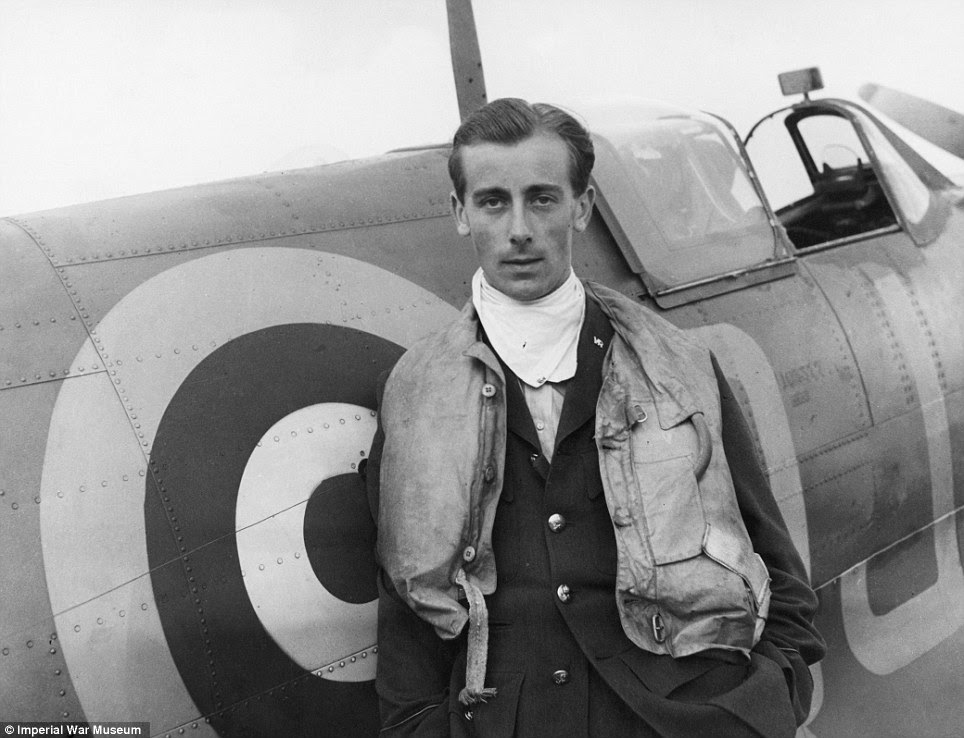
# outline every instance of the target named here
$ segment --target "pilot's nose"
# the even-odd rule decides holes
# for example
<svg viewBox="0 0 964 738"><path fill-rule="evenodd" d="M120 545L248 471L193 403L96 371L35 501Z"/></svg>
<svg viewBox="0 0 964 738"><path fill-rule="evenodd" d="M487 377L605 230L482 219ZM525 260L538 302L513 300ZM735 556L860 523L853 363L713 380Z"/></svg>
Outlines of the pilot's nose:
<svg viewBox="0 0 964 738"><path fill-rule="evenodd" d="M523 246L532 241L532 234L527 215L526 209L523 204L513 206L510 227L510 240L513 245L519 246Z"/></svg>

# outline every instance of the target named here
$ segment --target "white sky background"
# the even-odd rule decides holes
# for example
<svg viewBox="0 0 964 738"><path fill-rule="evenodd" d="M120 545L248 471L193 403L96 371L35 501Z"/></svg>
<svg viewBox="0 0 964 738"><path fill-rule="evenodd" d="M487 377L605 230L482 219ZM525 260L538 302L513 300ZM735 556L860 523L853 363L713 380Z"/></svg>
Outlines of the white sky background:
<svg viewBox="0 0 964 738"><path fill-rule="evenodd" d="M375 153L395 147L448 140L458 121L443 0L0 0L0 216ZM854 98L861 83L873 81L913 93L964 112L964 1L948 0L474 0L489 98L511 95L564 104L576 110L589 104L651 98L723 114L743 133L761 116L786 104L775 81L778 71L820 65L828 94Z"/></svg>

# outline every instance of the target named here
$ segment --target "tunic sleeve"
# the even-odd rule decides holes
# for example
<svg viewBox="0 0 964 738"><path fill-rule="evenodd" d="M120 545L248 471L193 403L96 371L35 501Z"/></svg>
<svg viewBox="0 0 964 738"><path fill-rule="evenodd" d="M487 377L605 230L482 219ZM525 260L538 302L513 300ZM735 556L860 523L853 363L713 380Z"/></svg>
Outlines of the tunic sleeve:
<svg viewBox="0 0 964 738"><path fill-rule="evenodd" d="M406 736L424 738L449 736L449 689L451 676L461 640L445 641L438 637L431 625L421 619L402 601L384 571L380 569L378 579L379 599L377 632L378 656L376 683L382 727L380 736L395 738ZM384 434L379 423L367 461L362 472L374 521L378 519L378 495L381 453L384 442ZM379 380L377 392L380 403L387 373Z"/></svg>
<svg viewBox="0 0 964 738"><path fill-rule="evenodd" d="M760 641L754 650L775 661L783 668L798 724L802 723L809 711L813 685L808 666L820 660L826 652L825 643L813 624L818 601L811 587L801 558L794 546L755 449L745 417L727 381L714 358L713 363L720 389L723 442L742 516L755 550L766 563L771 579L771 599L768 619Z"/></svg>

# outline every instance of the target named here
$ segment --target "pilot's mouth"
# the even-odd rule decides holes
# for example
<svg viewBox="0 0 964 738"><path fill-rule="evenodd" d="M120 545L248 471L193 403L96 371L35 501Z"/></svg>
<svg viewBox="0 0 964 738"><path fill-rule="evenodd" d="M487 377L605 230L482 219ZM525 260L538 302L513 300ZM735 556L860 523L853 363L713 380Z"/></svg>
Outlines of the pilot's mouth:
<svg viewBox="0 0 964 738"><path fill-rule="evenodd" d="M504 260L504 264L511 266L528 266L536 263L542 260L536 256L531 258L527 258Z"/></svg>

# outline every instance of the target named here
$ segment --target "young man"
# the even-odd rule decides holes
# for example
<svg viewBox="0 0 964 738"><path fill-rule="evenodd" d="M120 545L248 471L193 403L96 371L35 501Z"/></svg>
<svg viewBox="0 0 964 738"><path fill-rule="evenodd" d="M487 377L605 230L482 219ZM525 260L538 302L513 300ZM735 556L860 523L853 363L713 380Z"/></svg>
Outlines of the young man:
<svg viewBox="0 0 964 738"><path fill-rule="evenodd" d="M400 359L383 388L379 428L369 460L368 481L379 524L380 587L378 688L385 735L791 736L808 711L813 686L807 666L821 658L825 647L811 624L817 602L761 469L738 406L710 353L682 332L622 294L576 278L571 267L572 234L588 227L595 193L588 182L594 159L591 138L578 122L558 108L508 98L490 103L465 120L455 136L450 162L453 212L459 234L471 238L481 267L473 279L473 297L454 324L417 344Z"/></svg>

